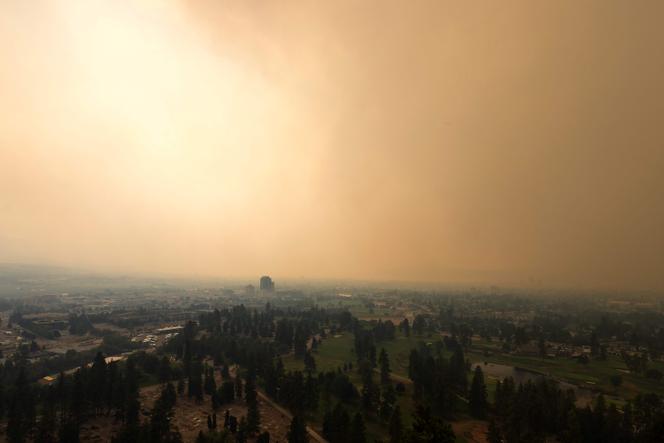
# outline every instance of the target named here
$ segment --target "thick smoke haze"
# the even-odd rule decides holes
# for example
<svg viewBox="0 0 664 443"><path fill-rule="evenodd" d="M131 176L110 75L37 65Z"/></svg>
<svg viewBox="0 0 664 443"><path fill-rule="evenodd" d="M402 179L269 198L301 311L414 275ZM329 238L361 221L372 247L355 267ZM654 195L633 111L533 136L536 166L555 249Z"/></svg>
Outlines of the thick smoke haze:
<svg viewBox="0 0 664 443"><path fill-rule="evenodd" d="M217 276L254 276L376 279L664 290L664 30L662 1L510 1L496 2L398 1L266 2L226 1L41 1L5 0L0 3L0 261L54 264L108 271Z"/></svg>

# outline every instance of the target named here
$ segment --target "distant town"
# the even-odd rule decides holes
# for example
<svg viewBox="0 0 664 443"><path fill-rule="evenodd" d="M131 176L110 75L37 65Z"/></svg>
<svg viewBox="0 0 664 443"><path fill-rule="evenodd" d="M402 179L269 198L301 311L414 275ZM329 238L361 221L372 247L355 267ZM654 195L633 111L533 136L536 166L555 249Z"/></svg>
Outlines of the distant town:
<svg viewBox="0 0 664 443"><path fill-rule="evenodd" d="M587 432L601 413L605 424L598 432L607 432L611 423L635 441L653 441L659 415L642 415L658 405L664 395L664 302L648 294L630 295L515 291L496 287L423 290L347 284L279 285L265 274L253 283L242 281L219 287L193 282L167 282L117 279L99 284L97 277L68 277L69 292L49 293L50 282L28 272L6 272L0 306L0 337L3 421L1 430L9 441L43 441L69 431L80 441L131 441L130 435L157 432L161 441L358 441L429 441L420 433L437 433L436 441L521 441L527 434L541 442L553 437L565 440L574 429ZM553 414L531 415L518 412L530 402L529 408L554 408L557 418L565 410L565 425L553 425ZM628 426L623 424L627 413L642 418ZM19 411L21 407L36 411L32 419ZM30 399L25 405L15 396Z"/></svg>

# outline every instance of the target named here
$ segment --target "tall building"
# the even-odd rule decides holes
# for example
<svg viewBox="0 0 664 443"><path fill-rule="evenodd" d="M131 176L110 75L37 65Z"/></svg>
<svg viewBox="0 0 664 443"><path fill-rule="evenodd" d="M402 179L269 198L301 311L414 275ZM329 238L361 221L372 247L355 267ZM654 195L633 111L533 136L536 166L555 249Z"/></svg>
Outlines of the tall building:
<svg viewBox="0 0 664 443"><path fill-rule="evenodd" d="M262 276L260 279L260 290L263 291L268 291L270 292L274 291L274 283L272 279L268 276Z"/></svg>

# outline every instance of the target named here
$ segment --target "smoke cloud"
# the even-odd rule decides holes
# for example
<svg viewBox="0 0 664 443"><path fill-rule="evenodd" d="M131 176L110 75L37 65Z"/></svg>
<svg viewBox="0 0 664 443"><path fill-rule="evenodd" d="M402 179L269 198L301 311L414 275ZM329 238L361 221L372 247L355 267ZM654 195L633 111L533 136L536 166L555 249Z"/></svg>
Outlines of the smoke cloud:
<svg viewBox="0 0 664 443"><path fill-rule="evenodd" d="M388 2L105 1L97 0L60 2L8 0L0 9L0 261L50 263L103 270L215 276L253 276L380 279L586 287L664 289L664 173L664 58L662 54L664 4L658 1L626 2Z"/></svg>

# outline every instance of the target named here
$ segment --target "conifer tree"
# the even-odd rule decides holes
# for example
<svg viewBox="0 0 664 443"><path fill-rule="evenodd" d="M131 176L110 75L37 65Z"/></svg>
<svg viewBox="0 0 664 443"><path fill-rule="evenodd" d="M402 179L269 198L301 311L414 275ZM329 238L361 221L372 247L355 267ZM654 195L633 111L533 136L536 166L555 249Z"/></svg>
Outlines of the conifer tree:
<svg viewBox="0 0 664 443"><path fill-rule="evenodd" d="M288 443L307 443L309 441L304 420L299 416L301 415L296 414L291 421L287 437L288 439Z"/></svg>
<svg viewBox="0 0 664 443"><path fill-rule="evenodd" d="M235 382L235 397L239 399L243 398L243 383L240 375L236 373Z"/></svg>
<svg viewBox="0 0 664 443"><path fill-rule="evenodd" d="M385 385L391 383L390 374L390 367L388 354L384 348L382 348L380 354L379 359L381 379L381 384Z"/></svg>
<svg viewBox="0 0 664 443"><path fill-rule="evenodd" d="M31 388L28 383L25 367L21 367L17 378L14 385L15 387L10 403L8 414L8 422L6 432L9 443L19 443L24 441L34 423L35 417L35 408L33 396Z"/></svg>
<svg viewBox="0 0 664 443"><path fill-rule="evenodd" d="M403 425L402 423L400 407L397 405L394 410L390 419L389 424L390 443L401 443L403 440Z"/></svg>
<svg viewBox="0 0 664 443"><path fill-rule="evenodd" d="M255 377L252 370L248 376L245 385L245 397L247 404L247 431L249 434L253 434L259 430L260 426L260 416L258 408L255 381Z"/></svg>
<svg viewBox="0 0 664 443"><path fill-rule="evenodd" d="M357 412L354 417L351 426L351 434L350 443L366 443L365 427L364 420L361 414Z"/></svg>
<svg viewBox="0 0 664 443"><path fill-rule="evenodd" d="M500 432L494 420L490 420L487 432L487 439L488 443L502 443L502 436L501 438Z"/></svg>
<svg viewBox="0 0 664 443"><path fill-rule="evenodd" d="M473 416L481 419L486 417L487 411L487 392L483 374L481 367L478 365L475 369L472 382L469 401L470 411Z"/></svg>

